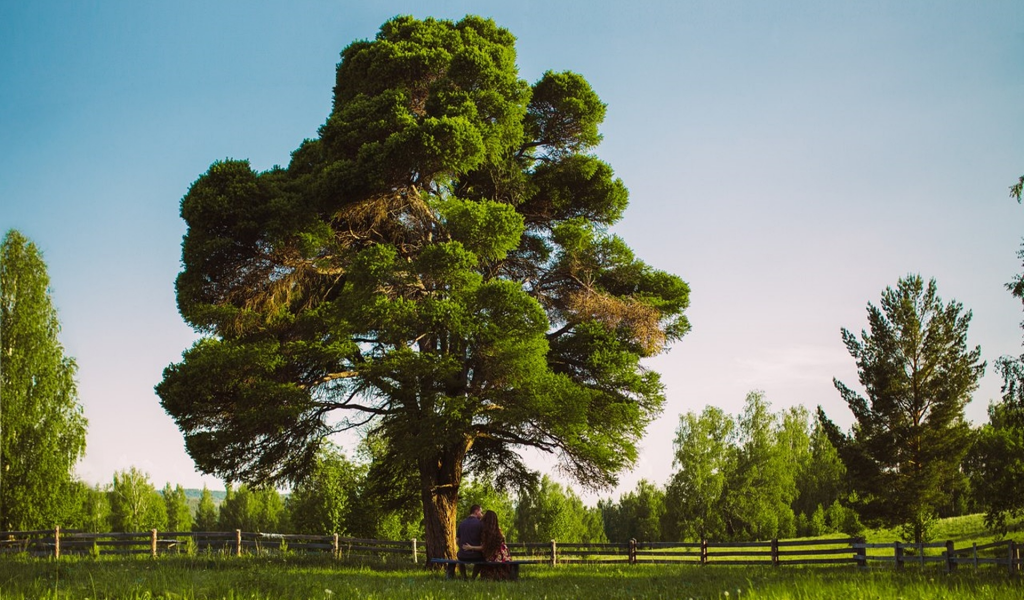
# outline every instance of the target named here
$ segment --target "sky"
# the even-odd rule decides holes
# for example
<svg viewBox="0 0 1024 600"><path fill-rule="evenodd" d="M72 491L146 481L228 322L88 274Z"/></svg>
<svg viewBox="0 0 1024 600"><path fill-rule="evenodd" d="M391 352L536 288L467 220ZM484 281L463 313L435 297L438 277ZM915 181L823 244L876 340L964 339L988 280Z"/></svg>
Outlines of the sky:
<svg viewBox="0 0 1024 600"><path fill-rule="evenodd" d="M990 365L966 413L974 424L986 422L986 406L1000 395L994 359L1021 352L1021 305L1003 285L1018 272L1024 210L1007 193L1024 169L1024 4L1020 0L945 2L520 1L67 2L45 1L0 3L0 233L14 227L40 246L48 268L65 351L77 360L79 396L89 422L86 454L76 471L88 483L109 483L114 472L136 465L155 482L222 488L222 482L196 472L178 429L161 408L152 387L197 337L178 315L174 293L185 226L179 215L181 197L214 160L247 159L260 171L281 163L327 119L338 53L351 42L373 37L382 23L395 15L457 19L468 13L490 17L516 35L520 74L533 83L547 70L579 72L609 106L597 153L630 188L631 205L614 231L652 266L677 274L691 285L690 334L647 365L663 374L667 400L662 416L649 426L635 470L623 474L618 488L584 498L617 497L644 478L663 485L672 473L672 443L680 415L712 405L736 415L749 391L762 390L775 411L798 405L820 407L844 429L853 419L832 383L834 377L858 389L855 365L841 341L840 330L866 328L866 306L909 272L936 279L940 295L974 311L968 340ZM552 462L530 455L537 468L550 471Z"/></svg>

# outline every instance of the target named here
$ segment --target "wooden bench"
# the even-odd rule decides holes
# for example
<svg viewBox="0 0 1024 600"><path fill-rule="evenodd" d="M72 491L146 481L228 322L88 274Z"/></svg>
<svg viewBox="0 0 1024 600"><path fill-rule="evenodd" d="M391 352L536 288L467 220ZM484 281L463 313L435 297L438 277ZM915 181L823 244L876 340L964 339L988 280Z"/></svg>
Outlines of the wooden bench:
<svg viewBox="0 0 1024 600"><path fill-rule="evenodd" d="M431 558L428 562L445 566L446 576L449 580L455 577L455 570L457 566L474 567L507 567L509 575L508 579L516 581L519 577L519 567L523 564L531 564L527 561L494 562L480 561L463 561L455 559Z"/></svg>

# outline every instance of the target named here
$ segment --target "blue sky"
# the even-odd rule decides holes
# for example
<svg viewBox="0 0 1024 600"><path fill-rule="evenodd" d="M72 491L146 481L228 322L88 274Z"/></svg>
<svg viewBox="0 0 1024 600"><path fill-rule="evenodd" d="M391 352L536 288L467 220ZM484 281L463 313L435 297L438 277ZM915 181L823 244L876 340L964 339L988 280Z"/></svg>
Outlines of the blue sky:
<svg viewBox="0 0 1024 600"><path fill-rule="evenodd" d="M179 433L152 391L165 367L196 339L177 314L172 283L180 267L180 200L194 180L219 158L248 158L258 170L280 164L327 119L338 52L353 40L373 37L382 22L399 13L456 19L469 12L493 18L517 36L521 75L532 82L548 69L583 73L609 107L598 155L610 163L631 190L631 206L615 230L649 263L682 276L692 286L692 333L650 366L662 372L669 396L663 416L649 429L640 463L613 494L632 488L641 476L663 484L671 472L671 443L679 414L715 405L735 414L749 390L762 389L775 408L821 405L842 426L852 419L832 385L833 376L854 385L857 373L838 336L840 328L863 329L866 304L908 272L936 278L943 299L957 299L974 312L969 340L991 364L967 416L983 423L987 404L999 394L993 359L1020 352L1022 308L1002 287L1021 267L1017 257L1024 209L1008 198L1008 187L1024 170L1024 2L530 2L11 2L0 5L0 228L17 228L42 247L68 353L78 359L80 397L90 422L87 453L78 471L89 482L108 482L114 471L138 465L157 483L221 486L195 473Z"/></svg>

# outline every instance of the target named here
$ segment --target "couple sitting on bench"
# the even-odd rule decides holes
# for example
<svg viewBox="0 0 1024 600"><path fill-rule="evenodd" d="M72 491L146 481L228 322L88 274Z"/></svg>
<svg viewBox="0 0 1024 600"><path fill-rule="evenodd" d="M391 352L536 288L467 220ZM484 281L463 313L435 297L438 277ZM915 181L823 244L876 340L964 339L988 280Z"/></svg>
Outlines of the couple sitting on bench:
<svg viewBox="0 0 1024 600"><path fill-rule="evenodd" d="M506 545L504 536L499 526L496 513L490 510L483 514L480 505L475 504L471 506L469 516L458 524L456 533L457 555L458 560L468 562L493 563L507 563L511 561L510 553ZM512 577L511 565L474 565L473 578L479 576L484 579L504 580ZM462 576L466 578L465 565L459 564L459 569ZM455 565L449 565L449 576L453 575Z"/></svg>

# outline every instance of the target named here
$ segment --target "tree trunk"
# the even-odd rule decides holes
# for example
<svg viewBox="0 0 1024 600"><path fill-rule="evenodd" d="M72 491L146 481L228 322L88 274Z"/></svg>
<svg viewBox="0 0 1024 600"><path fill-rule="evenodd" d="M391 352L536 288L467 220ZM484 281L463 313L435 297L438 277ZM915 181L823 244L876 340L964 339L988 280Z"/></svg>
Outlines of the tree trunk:
<svg viewBox="0 0 1024 600"><path fill-rule="evenodd" d="M446 447L433 456L420 459L421 496L424 512L424 523L427 558L456 558L455 536L458 519L457 508L459 487L461 482L463 461L467 449L465 444L459 447Z"/></svg>

